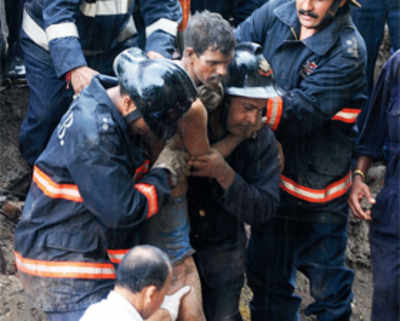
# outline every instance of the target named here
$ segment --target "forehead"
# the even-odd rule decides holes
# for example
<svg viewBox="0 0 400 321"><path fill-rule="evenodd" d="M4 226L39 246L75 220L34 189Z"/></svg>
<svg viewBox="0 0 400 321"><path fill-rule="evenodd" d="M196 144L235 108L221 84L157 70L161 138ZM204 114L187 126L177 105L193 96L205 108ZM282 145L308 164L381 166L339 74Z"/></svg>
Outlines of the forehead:
<svg viewBox="0 0 400 321"><path fill-rule="evenodd" d="M298 4L302 3L306 1L309 1L314 4L329 5L331 5L332 4L334 0L296 0L297 5Z"/></svg>
<svg viewBox="0 0 400 321"><path fill-rule="evenodd" d="M236 96L232 96L232 102L231 100L233 106L242 107L250 107L261 110L261 109L265 108L267 100L268 99L252 98Z"/></svg>
<svg viewBox="0 0 400 321"><path fill-rule="evenodd" d="M221 62L223 63L231 61L233 59L234 51L233 51L228 54L223 54L220 50L209 47L209 48L202 53L199 57L203 60L206 61Z"/></svg>

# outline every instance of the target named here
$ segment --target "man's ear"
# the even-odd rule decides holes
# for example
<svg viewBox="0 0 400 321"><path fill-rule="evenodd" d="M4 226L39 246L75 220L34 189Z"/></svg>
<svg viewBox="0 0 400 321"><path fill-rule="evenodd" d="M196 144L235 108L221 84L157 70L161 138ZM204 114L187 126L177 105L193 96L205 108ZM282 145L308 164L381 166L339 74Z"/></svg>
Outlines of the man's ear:
<svg viewBox="0 0 400 321"><path fill-rule="evenodd" d="M144 302L145 306L147 306L151 303L153 299L155 294L156 294L157 290L156 286L152 285L150 285L146 287L141 291L144 291Z"/></svg>
<svg viewBox="0 0 400 321"><path fill-rule="evenodd" d="M348 0L342 0L339 5L339 7L343 7L344 5Z"/></svg>
<svg viewBox="0 0 400 321"><path fill-rule="evenodd" d="M188 47L186 48L185 48L183 53L185 57L190 58L194 56L196 54L193 48L192 47Z"/></svg>

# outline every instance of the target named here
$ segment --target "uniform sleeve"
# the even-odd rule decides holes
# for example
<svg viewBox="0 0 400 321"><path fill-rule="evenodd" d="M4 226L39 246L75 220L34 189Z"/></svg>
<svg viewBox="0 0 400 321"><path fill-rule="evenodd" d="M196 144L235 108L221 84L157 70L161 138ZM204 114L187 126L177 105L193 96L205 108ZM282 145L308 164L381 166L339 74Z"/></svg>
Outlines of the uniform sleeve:
<svg viewBox="0 0 400 321"><path fill-rule="evenodd" d="M87 131L80 130L80 134L76 133L71 135L65 141L65 154L72 179L78 187L85 206L105 225L112 228L121 227L131 227L136 225L158 213L160 208L166 201L170 194L167 169L153 169L138 182L134 182L130 164L127 164L127 159L119 151L118 140L103 136L81 134Z"/></svg>
<svg viewBox="0 0 400 321"><path fill-rule="evenodd" d="M234 34L237 41L237 43L250 41L258 43L262 45L265 38L265 36L269 23L272 19L272 10L270 5L265 5L257 9L244 21L234 30Z"/></svg>
<svg viewBox="0 0 400 321"><path fill-rule="evenodd" d="M270 129L266 129L262 136L257 138L256 153L241 153L246 159L246 167L243 176L236 173L234 181L222 198L223 205L226 211L232 215L237 217L247 223L254 226L265 223L269 219L275 215L279 201L279 192L280 174L278 158L278 152L275 137Z"/></svg>
<svg viewBox="0 0 400 321"><path fill-rule="evenodd" d="M77 27L75 17L80 5L81 0L43 0L43 17L45 25L44 25L49 45L49 49L57 76L61 77L69 71L80 66L86 66L87 64L86 60L82 51Z"/></svg>
<svg viewBox="0 0 400 321"><path fill-rule="evenodd" d="M285 137L304 136L326 125L328 121L340 117L346 117L354 112L356 117L366 102L364 91L366 87L366 80L363 59L358 58L348 55L343 55L340 49L336 54L323 64L318 66L313 72L302 80L297 88L290 90L281 97L270 100L267 107L267 121L276 132L278 140Z"/></svg>
<svg viewBox="0 0 400 321"><path fill-rule="evenodd" d="M393 79L388 78L387 64L382 71L372 93L366 112L366 117L362 126L360 135L357 140L355 152L358 156L368 156L376 160L382 160L383 158L382 147L384 143L384 139L387 135L386 116L386 110L390 97L390 87L393 83Z"/></svg>
<svg viewBox="0 0 400 321"><path fill-rule="evenodd" d="M155 51L167 58L172 58L172 55L176 48L176 38L178 26L182 19L182 11L178 0L146 0L141 2L140 11L145 23L146 31L146 51Z"/></svg>

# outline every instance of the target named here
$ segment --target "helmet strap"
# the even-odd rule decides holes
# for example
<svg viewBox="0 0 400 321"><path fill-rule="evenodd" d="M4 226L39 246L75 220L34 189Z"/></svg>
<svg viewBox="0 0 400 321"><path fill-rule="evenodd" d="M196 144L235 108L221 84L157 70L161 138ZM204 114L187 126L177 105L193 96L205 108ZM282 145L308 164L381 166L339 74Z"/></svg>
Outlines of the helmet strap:
<svg viewBox="0 0 400 321"><path fill-rule="evenodd" d="M142 117L142 116L138 109L136 109L130 112L124 117L127 123L129 124L133 122Z"/></svg>

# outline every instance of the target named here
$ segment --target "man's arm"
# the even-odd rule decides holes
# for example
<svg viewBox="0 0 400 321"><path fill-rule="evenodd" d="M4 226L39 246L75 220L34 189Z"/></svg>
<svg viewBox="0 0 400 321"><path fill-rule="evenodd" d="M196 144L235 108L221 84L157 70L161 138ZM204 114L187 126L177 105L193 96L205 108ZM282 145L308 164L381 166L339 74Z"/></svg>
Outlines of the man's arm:
<svg viewBox="0 0 400 321"><path fill-rule="evenodd" d="M71 177L78 188L85 207L97 216L100 221L105 225L112 228L134 226L158 213L170 194L169 175L167 170L159 168L152 170L139 181L134 182L131 164L127 163L126 157L120 150L121 143L118 136L114 134L110 123L110 132L98 136L93 133L89 133L84 118L79 127L74 123L80 121L76 119L65 135L63 146L64 153L59 157L65 157Z"/></svg>
<svg viewBox="0 0 400 321"><path fill-rule="evenodd" d="M176 49L176 39L178 26L182 19L182 10L178 0L147 0L143 1L140 1L140 12L144 20L146 29L146 52L156 52L167 58L172 58L172 55Z"/></svg>
<svg viewBox="0 0 400 321"><path fill-rule="evenodd" d="M222 156L222 155L214 150L212 154L199 157L191 160L190 163L194 168L193 176L214 177L224 191L221 201L224 207L230 214L238 217L248 223L255 225L263 223L275 214L279 200L279 190L280 174L277 154L278 152L274 136L270 129L264 129L260 133L256 141L246 144L253 144L252 148L244 148L243 146L235 152L240 153L241 161L246 163L243 173L236 172Z"/></svg>

